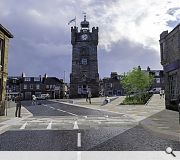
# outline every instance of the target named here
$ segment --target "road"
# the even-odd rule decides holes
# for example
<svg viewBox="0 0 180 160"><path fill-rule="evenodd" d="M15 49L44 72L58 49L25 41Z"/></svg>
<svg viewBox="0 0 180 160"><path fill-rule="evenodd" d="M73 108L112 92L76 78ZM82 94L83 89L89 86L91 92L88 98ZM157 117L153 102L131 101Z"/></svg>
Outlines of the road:
<svg viewBox="0 0 180 160"><path fill-rule="evenodd" d="M131 118L126 115L103 111L85 108L69 105L48 101L41 101L41 105L34 106L30 104L32 103L27 101L22 103L29 111L33 113L33 117L23 120L13 125L10 130L0 135L0 150L3 151L63 151L67 150L72 151L141 151L164 151L166 147L171 146L175 150L180 150L180 146L179 142L169 140L155 136L148 132L142 128Z"/></svg>

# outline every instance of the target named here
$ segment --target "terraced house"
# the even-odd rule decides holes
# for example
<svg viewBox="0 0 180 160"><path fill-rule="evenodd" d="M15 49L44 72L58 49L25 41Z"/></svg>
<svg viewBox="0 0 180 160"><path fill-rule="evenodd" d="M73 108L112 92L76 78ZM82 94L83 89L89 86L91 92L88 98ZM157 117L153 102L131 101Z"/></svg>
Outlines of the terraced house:
<svg viewBox="0 0 180 160"><path fill-rule="evenodd" d="M4 115L5 111L5 105L6 89L6 84L8 73L8 68L7 70L8 64L8 53L9 39L14 37L13 36L5 27L3 27L0 23L0 116Z"/></svg>

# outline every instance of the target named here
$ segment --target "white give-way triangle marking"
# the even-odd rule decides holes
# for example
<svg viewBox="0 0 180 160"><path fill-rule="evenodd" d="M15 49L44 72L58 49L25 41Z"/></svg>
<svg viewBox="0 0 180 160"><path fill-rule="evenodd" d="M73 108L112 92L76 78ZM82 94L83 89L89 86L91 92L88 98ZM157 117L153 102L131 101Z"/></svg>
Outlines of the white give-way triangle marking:
<svg viewBox="0 0 180 160"><path fill-rule="evenodd" d="M46 129L51 129L52 127L52 120L48 125Z"/></svg>
<svg viewBox="0 0 180 160"><path fill-rule="evenodd" d="M20 129L25 129L25 128L27 124L27 122L23 124Z"/></svg>
<svg viewBox="0 0 180 160"><path fill-rule="evenodd" d="M76 120L74 123L74 125L73 129L79 129L77 122Z"/></svg>

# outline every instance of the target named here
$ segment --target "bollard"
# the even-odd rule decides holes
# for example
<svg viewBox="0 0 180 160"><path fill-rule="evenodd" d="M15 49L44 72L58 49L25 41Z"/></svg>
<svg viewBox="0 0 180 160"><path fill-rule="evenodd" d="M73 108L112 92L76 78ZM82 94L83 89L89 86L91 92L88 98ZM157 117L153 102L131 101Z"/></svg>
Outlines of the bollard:
<svg viewBox="0 0 180 160"><path fill-rule="evenodd" d="M78 133L77 136L77 147L81 147L81 133Z"/></svg>
<svg viewBox="0 0 180 160"><path fill-rule="evenodd" d="M7 114L8 102L9 101L5 100L5 108L6 112L5 114L7 117Z"/></svg>

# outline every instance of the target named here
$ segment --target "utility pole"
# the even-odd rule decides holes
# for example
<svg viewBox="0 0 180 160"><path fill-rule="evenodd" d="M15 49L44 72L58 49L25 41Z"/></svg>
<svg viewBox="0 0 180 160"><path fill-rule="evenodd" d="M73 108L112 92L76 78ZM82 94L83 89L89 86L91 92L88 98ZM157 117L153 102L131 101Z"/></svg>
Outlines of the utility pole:
<svg viewBox="0 0 180 160"><path fill-rule="evenodd" d="M64 82L65 84L66 76L66 74L65 76L66 72L65 70L64 72Z"/></svg>

